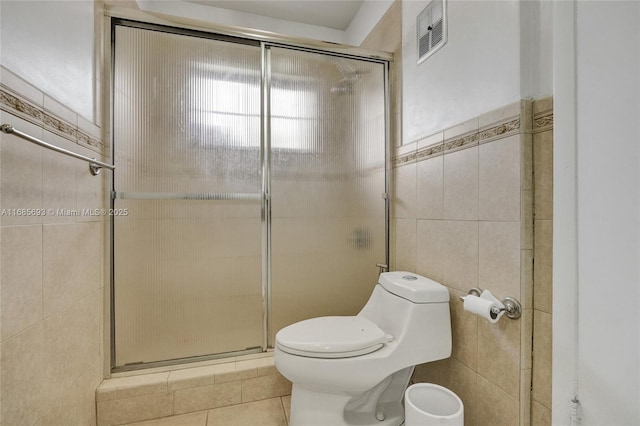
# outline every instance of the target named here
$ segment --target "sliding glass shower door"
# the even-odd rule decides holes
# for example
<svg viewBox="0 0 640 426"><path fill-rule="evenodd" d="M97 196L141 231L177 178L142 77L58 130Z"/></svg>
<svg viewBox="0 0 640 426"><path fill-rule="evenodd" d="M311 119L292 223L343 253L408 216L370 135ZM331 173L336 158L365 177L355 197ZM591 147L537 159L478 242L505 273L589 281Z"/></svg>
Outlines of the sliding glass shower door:
<svg viewBox="0 0 640 426"><path fill-rule="evenodd" d="M273 345L275 332L292 322L318 315L354 315L366 301L377 279L377 263L387 260L385 93L386 64L245 40L117 20L113 27L113 154L116 167L113 184L113 206L118 214L112 218L112 366L117 370L260 351Z"/></svg>

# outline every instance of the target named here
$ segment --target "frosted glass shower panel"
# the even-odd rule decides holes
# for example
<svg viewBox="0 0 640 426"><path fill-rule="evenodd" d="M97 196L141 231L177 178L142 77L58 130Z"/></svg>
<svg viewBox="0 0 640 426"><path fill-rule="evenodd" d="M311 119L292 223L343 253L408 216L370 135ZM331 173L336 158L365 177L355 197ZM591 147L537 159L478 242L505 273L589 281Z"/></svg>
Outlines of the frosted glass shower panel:
<svg viewBox="0 0 640 426"><path fill-rule="evenodd" d="M261 52L258 46L117 25L115 29L114 84L114 149L116 169L114 174L115 208L128 209L130 215L114 217L114 285L115 366L162 361L242 351L263 346L261 158L260 103Z"/></svg>
<svg viewBox="0 0 640 426"><path fill-rule="evenodd" d="M325 315L354 315L362 308L377 280L378 270L376 262L386 262L385 191L385 73L383 64L316 53L276 48L270 51L271 73L271 104L272 284L272 323L270 340L281 327L306 318Z"/></svg>

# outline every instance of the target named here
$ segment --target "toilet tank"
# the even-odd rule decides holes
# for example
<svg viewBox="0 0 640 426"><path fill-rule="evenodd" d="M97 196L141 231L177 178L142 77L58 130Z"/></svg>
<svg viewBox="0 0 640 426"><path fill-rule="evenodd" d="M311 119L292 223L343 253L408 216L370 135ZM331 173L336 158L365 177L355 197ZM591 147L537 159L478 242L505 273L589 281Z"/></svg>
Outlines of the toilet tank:
<svg viewBox="0 0 640 426"><path fill-rule="evenodd" d="M385 332L393 337L396 342L404 347L411 348L412 356L416 356L416 363L432 361L449 357L451 353L451 327L449 305L449 293L447 288L440 283L414 273L402 271L382 273L367 303L358 315L362 315L374 323Z"/></svg>
<svg viewBox="0 0 640 426"><path fill-rule="evenodd" d="M393 294L408 300L414 303L428 303L449 302L449 293L446 287L439 283L430 279L417 274L403 271L390 272L382 273L379 278L379 283L384 289Z"/></svg>

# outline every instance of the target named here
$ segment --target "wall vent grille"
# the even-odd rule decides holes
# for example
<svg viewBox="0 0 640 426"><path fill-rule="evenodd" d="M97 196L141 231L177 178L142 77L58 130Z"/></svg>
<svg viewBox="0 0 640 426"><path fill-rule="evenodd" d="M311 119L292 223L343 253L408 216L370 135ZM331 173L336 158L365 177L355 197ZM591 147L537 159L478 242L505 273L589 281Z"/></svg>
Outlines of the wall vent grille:
<svg viewBox="0 0 640 426"><path fill-rule="evenodd" d="M420 64L442 47L447 42L446 19L446 9L445 0L432 0L418 16L417 18L418 58L417 63Z"/></svg>

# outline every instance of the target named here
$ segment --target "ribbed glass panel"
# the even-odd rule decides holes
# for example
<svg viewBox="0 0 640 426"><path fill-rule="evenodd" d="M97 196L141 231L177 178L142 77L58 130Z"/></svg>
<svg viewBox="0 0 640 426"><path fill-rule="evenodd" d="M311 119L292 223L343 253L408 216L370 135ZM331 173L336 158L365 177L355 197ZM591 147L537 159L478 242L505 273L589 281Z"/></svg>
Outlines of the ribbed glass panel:
<svg viewBox="0 0 640 426"><path fill-rule="evenodd" d="M260 51L258 47L121 26L116 26L114 81L114 146L116 170L114 176L115 208L128 209L129 215L114 217L114 284L116 365L165 360L242 350L262 345L261 229L260 120Z"/></svg>
<svg viewBox="0 0 640 426"><path fill-rule="evenodd" d="M382 64L285 49L273 48L271 52L271 113L272 265L272 343L275 334L281 327L306 318L327 315L355 315L366 302L377 280L378 270L376 263L385 261L385 203L382 195L385 191L385 124L384 69Z"/></svg>

